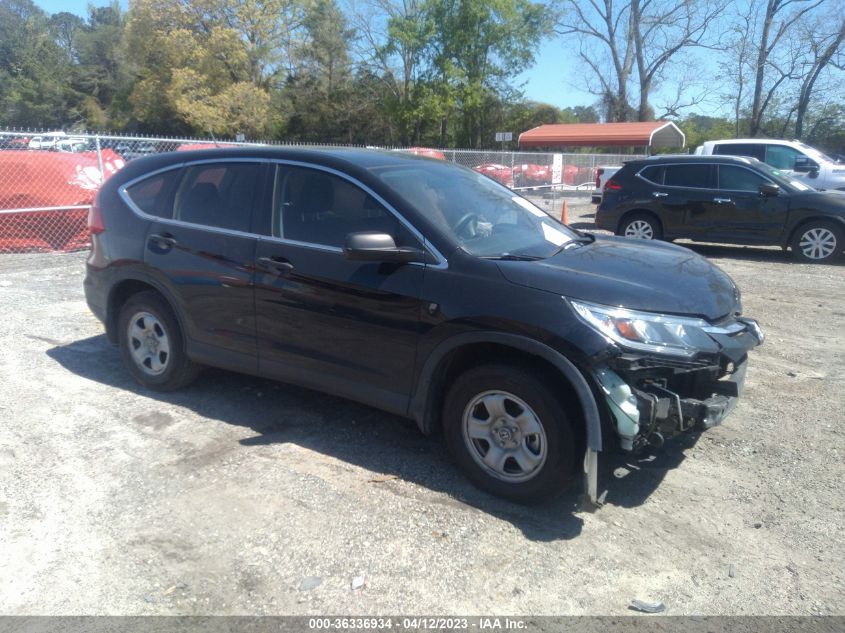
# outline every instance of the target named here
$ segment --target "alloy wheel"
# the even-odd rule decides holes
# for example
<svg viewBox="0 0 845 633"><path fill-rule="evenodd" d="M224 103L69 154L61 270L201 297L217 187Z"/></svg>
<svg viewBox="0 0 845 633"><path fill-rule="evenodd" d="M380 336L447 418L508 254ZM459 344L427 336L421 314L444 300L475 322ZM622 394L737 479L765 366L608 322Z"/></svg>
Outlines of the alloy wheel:
<svg viewBox="0 0 845 633"><path fill-rule="evenodd" d="M624 236L633 238L650 240L654 238L654 231L652 225L648 222L644 220L634 220L625 227Z"/></svg>
<svg viewBox="0 0 845 633"><path fill-rule="evenodd" d="M836 236L830 229L823 227L815 227L804 232L799 241L799 247L806 258L813 260L821 260L830 257L835 251L837 247L837 241Z"/></svg>

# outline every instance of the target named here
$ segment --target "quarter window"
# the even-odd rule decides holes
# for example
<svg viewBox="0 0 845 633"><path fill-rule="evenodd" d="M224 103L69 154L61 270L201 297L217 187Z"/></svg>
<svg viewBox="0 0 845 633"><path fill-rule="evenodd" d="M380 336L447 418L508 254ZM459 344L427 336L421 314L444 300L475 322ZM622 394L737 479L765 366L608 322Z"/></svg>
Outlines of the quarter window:
<svg viewBox="0 0 845 633"><path fill-rule="evenodd" d="M178 169L173 169L145 179L128 187L126 193L132 202L146 214L162 218L172 218L172 196L180 173Z"/></svg>
<svg viewBox="0 0 845 633"><path fill-rule="evenodd" d="M386 233L393 236L398 246L418 245L418 242L396 217L365 191L346 180L320 170L280 165L277 169L275 185L273 223L273 235L290 240L341 248L348 233L368 231Z"/></svg>
<svg viewBox="0 0 845 633"><path fill-rule="evenodd" d="M764 161L766 149L764 144L756 143L720 143L714 147L714 154L752 157Z"/></svg>
<svg viewBox="0 0 845 633"><path fill-rule="evenodd" d="M742 167L731 165L719 165L719 183L718 188L724 190L758 192L761 184L770 183L769 180L756 173Z"/></svg>
<svg viewBox="0 0 845 633"><path fill-rule="evenodd" d="M258 163L212 163L187 167L175 197L175 219L196 224L226 229L248 232L250 227L250 217L255 197L260 191L260 180L262 165Z"/></svg>
<svg viewBox="0 0 845 633"><path fill-rule="evenodd" d="M640 172L641 177L655 184L663 184L664 174L664 166L653 165L655 166L650 166L644 169Z"/></svg>
<svg viewBox="0 0 845 633"><path fill-rule="evenodd" d="M682 164L665 166L664 184L668 186L695 188L707 188L709 184L710 165L699 163Z"/></svg>

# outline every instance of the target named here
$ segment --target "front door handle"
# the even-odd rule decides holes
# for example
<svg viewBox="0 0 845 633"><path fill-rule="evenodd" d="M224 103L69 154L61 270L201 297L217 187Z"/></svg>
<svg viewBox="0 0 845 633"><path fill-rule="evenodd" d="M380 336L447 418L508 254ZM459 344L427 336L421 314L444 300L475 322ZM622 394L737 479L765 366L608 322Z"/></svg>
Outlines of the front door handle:
<svg viewBox="0 0 845 633"><path fill-rule="evenodd" d="M733 201L729 198L722 198L718 197L713 199L714 202L718 204L728 204L732 202Z"/></svg>
<svg viewBox="0 0 845 633"><path fill-rule="evenodd" d="M667 197L668 193L656 191L652 193L652 196L656 198L660 198Z"/></svg>
<svg viewBox="0 0 845 633"><path fill-rule="evenodd" d="M151 234L148 238L148 242L155 242L161 249L168 250L172 248L177 244L177 240L169 234Z"/></svg>
<svg viewBox="0 0 845 633"><path fill-rule="evenodd" d="M257 260L260 267L267 270L283 276L293 271L294 267L289 261L281 257L262 257Z"/></svg>

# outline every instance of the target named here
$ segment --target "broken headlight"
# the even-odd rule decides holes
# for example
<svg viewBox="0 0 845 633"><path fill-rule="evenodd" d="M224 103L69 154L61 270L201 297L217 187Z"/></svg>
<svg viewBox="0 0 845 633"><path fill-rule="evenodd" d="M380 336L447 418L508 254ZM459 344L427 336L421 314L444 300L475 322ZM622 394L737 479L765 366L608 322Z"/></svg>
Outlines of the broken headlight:
<svg viewBox="0 0 845 633"><path fill-rule="evenodd" d="M711 324L702 319L637 311L573 300L568 300L581 320L591 327L621 346L629 349L661 354L690 357L699 352L718 352L719 346L706 332L706 328L712 328Z"/></svg>

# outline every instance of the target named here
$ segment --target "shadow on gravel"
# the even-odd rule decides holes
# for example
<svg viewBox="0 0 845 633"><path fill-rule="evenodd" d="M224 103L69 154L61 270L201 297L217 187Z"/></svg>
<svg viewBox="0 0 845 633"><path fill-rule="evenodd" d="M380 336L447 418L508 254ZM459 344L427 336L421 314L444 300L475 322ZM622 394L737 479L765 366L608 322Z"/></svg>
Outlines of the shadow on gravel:
<svg viewBox="0 0 845 633"><path fill-rule="evenodd" d="M164 404L187 408L204 417L251 429L256 435L239 441L245 447L284 443L292 443L377 473L369 485L386 486L396 495L414 496L406 487L388 487L393 478L411 482L442 495L425 500L455 508L470 507L512 523L531 541L549 541L571 539L581 534L583 520L574 514L578 509L580 485L550 503L534 506L521 506L491 496L474 488L454 466L440 438L423 436L413 422L349 401L291 385L211 368L205 370L194 384L173 394L149 391L135 383L123 366L117 350L102 335L51 348L47 354L64 368L84 378L141 395ZM607 501L615 505L633 507L642 504L661 482L667 471L683 461L681 449L668 444L658 457L632 460L608 453L600 457L600 487L608 490ZM140 423L148 418L149 411L141 411L126 423ZM197 467L196 459L185 462L186 475ZM631 472L624 478L615 477L621 468Z"/></svg>

